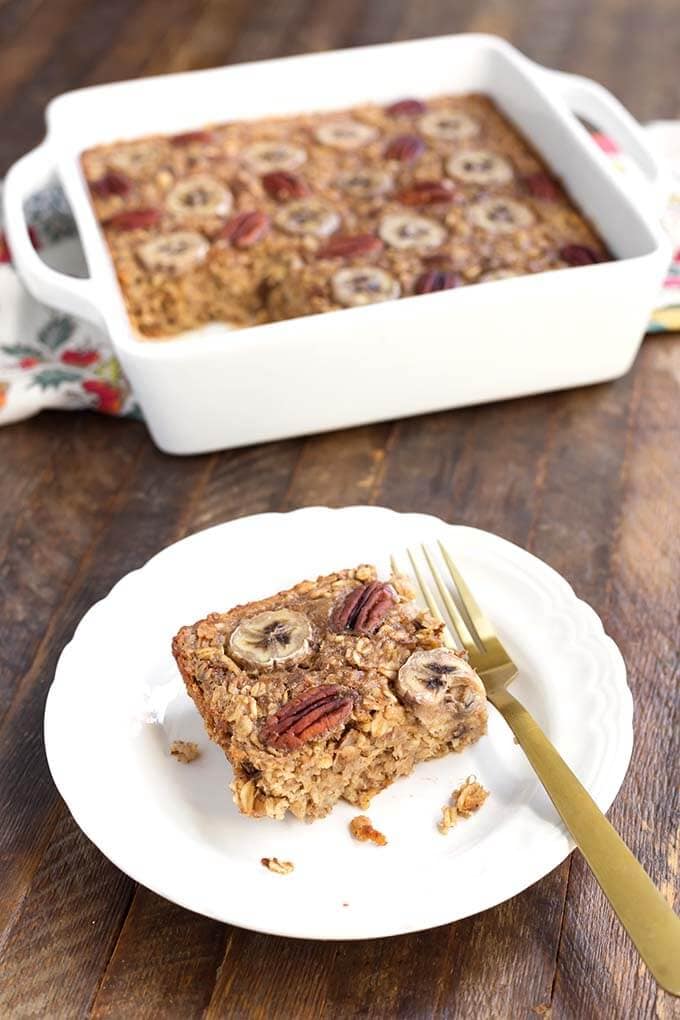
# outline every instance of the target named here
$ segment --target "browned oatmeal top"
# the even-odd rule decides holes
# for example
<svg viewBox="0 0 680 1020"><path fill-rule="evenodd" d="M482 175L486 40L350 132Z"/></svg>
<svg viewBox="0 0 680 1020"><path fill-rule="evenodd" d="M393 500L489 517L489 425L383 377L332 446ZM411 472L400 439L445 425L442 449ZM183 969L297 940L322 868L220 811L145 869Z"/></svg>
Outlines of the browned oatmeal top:
<svg viewBox="0 0 680 1020"><path fill-rule="evenodd" d="M171 336L215 320L237 327L456 287L480 281L605 260L606 248L535 153L487 97L475 94L400 101L387 107L367 105L348 110L212 126L175 136L158 136L101 146L83 153L82 161L97 216L104 230L131 319L143 338Z"/></svg>
<svg viewBox="0 0 680 1020"><path fill-rule="evenodd" d="M205 697L225 703L224 721L233 721L241 736L255 735L257 724L270 719L288 703L292 693L298 698L303 692L336 685L352 691L352 706L359 710L356 695L361 695L361 706L366 712L377 697L382 703L389 681L396 677L399 668L416 647L433 648L441 644L441 626L413 603L406 580L393 579L394 602L388 606L388 619L376 635L361 627L346 631L338 614L343 608L347 594L376 582L375 568L365 565L321 578L317 582L307 581L256 604L257 615L253 616L253 604L240 605L226 614L213 613L193 627L183 628L174 640L175 653L181 658L191 654L203 663L198 679ZM265 731L265 741L274 751L296 749L277 745L276 736ZM279 637L282 626L280 614L284 611L289 632ZM399 700L391 693L387 694L396 706ZM272 621L259 619L268 613Z"/></svg>
<svg viewBox="0 0 680 1020"><path fill-rule="evenodd" d="M199 664L193 673L198 695L215 719L244 743L253 754L303 752L312 738L337 729L350 715L359 722L371 719L371 712L390 703L396 716L403 713L401 701L411 702L429 675L426 667L420 668L415 652L442 649L442 625L417 607L406 578L392 577L389 584L377 581L374 567L366 565L302 583L256 604L236 607L227 614L212 614L192 627L181 628L172 645L181 669L188 659ZM484 698L482 684L464 659L455 658L462 679ZM448 726L451 716L435 712L426 718L428 728L439 731L440 722ZM313 708L313 732L300 726L302 717L308 722ZM406 672L400 669L408 661L413 663Z"/></svg>
<svg viewBox="0 0 680 1020"><path fill-rule="evenodd" d="M297 584L287 591L210 616L177 632L172 649L188 690L204 720L209 734L224 750L235 771L232 787L239 808L247 814L280 818L288 811L307 820L325 816L341 796L365 809L373 795L400 776L408 774L418 761L460 749L479 738L486 730L486 700L483 685L465 657L443 645L443 625L418 607L408 580L398 574L380 582L373 566L364 565Z"/></svg>

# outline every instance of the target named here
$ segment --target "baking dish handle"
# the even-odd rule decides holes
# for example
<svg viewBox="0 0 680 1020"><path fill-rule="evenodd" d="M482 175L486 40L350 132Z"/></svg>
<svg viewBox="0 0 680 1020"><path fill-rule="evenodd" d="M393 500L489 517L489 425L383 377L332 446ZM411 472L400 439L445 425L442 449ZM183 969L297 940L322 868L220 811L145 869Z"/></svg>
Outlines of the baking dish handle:
<svg viewBox="0 0 680 1020"><path fill-rule="evenodd" d="M40 257L35 250L31 240L23 208L28 197L45 184L53 168L46 143L44 142L16 162L8 172L3 189L4 223L13 263L26 287L36 299L52 307L56 307L101 326L104 320L97 307L94 284L91 279L70 276L52 269Z"/></svg>
<svg viewBox="0 0 680 1020"><path fill-rule="evenodd" d="M557 90L572 112L613 139L620 149L635 161L652 193L651 200L657 215L665 206L671 187L670 175L662 162L657 157L642 127L613 94L593 80L582 76L541 67L540 71Z"/></svg>

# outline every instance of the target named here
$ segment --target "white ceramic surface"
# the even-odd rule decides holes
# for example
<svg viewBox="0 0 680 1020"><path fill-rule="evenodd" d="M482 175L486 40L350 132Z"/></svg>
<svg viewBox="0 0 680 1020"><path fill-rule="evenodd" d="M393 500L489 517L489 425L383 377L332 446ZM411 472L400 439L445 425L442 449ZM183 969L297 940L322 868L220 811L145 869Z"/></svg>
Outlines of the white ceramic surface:
<svg viewBox="0 0 680 1020"><path fill-rule="evenodd" d="M325 53L86 88L57 97L47 108L48 138L10 170L4 192L6 226L15 262L29 290L41 300L106 326L157 444L169 453L193 453L604 380L624 373L633 361L670 257L669 243L658 227L655 206L663 176L639 126L614 97L590 80L541 69L499 38L481 35L461 35ZM511 279L235 331L215 323L169 343L139 343L127 317L113 267L92 210L77 157L88 146L152 132L178 132L204 123L392 100L405 92L422 96L475 90L490 94L561 177L618 258L615 262ZM56 169L76 217L91 276L74 280L45 267L30 245L22 210L25 197ZM635 200L576 118L575 112L608 132L639 164L648 185L648 203Z"/></svg>
<svg viewBox="0 0 680 1020"><path fill-rule="evenodd" d="M369 816L390 841L385 848L353 842L346 827L358 810L341 803L328 818L312 824L249 819L238 814L228 789L232 771L219 748L207 741L200 718L184 689L169 648L174 631L211 611L265 595L307 577L363 561L374 562L386 574L389 554L421 540L444 539L522 670L512 689L532 712L603 810L609 807L624 777L632 746L632 702L622 658L595 614L551 568L521 549L486 532L446 524L433 517L367 507L340 510L317 508L245 518L201 532L168 548L122 580L86 614L61 657L46 708L45 736L48 761L56 783L80 827L114 863L136 880L181 905L218 919L265 932L322 939L378 937L436 926L484 910L523 890L561 862L573 847L552 806L501 718L491 709L488 735L464 753L423 765L374 799ZM481 811L443 836L436 830L441 808L460 781L473 772L492 793ZM173 739L197 740L202 757L188 766L177 763L167 752ZM270 873L259 863L263 855L294 861L295 871L287 877Z"/></svg>

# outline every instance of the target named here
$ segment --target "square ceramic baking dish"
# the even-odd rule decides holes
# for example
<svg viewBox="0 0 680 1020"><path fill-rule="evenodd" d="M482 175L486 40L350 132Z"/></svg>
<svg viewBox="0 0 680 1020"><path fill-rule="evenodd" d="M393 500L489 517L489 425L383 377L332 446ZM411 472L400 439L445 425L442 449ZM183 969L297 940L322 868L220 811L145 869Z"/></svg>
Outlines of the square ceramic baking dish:
<svg viewBox="0 0 680 1020"><path fill-rule="evenodd" d="M189 454L606 380L625 374L635 356L670 256L669 245L658 226L656 206L663 176L638 124L610 94L591 81L538 67L501 39L480 35L462 35L310 55L93 87L62 95L48 104L46 141L11 167L4 192L7 231L16 266L27 287L40 301L93 321L107 330L157 444L168 453ZM109 254L94 216L79 161L80 153L91 146L155 132L176 133L211 122L342 108L366 102L388 102L406 94L422 96L479 90L491 96L564 182L579 207L591 219L617 259L613 262L548 272L237 330L216 323L165 342L140 341L129 322ZM22 210L27 196L56 171L74 213L90 273L87 279L70 278L46 266L31 247ZM646 182L644 202L634 201L610 163L588 136L576 115L610 134L638 163Z"/></svg>

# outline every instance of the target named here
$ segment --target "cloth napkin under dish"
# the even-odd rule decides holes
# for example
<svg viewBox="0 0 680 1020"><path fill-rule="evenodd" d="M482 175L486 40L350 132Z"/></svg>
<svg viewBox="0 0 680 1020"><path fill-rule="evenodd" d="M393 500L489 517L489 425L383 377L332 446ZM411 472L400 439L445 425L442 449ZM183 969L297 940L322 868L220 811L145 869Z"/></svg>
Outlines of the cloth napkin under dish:
<svg viewBox="0 0 680 1020"><path fill-rule="evenodd" d="M24 419L45 408L88 409L119 416L139 416L140 412L114 354L107 335L90 324L41 305L26 292L13 269L8 245L0 228L0 425ZM73 220L61 188L54 183L32 197L26 210L34 244L48 264L70 274L85 275L86 269ZM656 149L669 160L673 176L673 189L663 221L672 238L675 255L649 326L651 332L680 329L680 122L656 122L646 128ZM606 136L593 133L593 138L609 156L634 193L643 192L639 169Z"/></svg>

